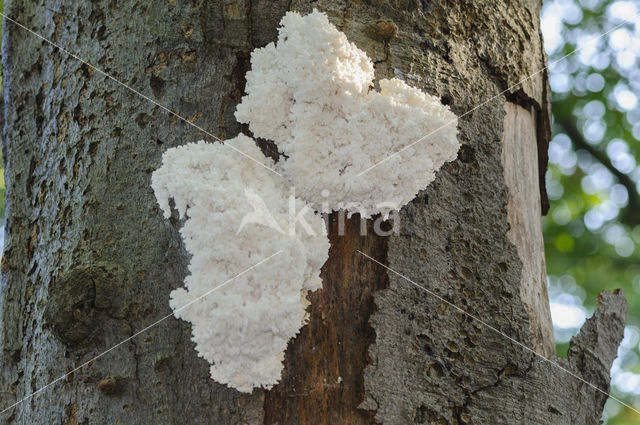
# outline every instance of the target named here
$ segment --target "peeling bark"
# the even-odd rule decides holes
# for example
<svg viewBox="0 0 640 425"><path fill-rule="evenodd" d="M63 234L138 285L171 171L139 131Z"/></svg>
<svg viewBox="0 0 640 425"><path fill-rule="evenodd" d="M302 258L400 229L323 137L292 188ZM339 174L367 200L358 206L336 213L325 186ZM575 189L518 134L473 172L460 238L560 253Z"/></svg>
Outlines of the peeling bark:
<svg viewBox="0 0 640 425"><path fill-rule="evenodd" d="M370 424L461 423L596 424L605 400L603 394L358 255L358 248L526 345L548 344L548 323L538 309L528 309L522 297L523 269L522 246L509 239L508 186L502 165L505 101L534 112L536 125L526 139L538 141L538 178L543 182L549 117L546 73L541 73L501 95L502 91L542 68L546 64L539 33L540 3L536 0L461 1L303 1L103 0L84 2L6 0L3 12L223 139L245 130L232 116L243 92L250 51L275 39L278 21L288 9L308 12L316 6L376 62L376 78L395 77L439 97L460 116L459 137L462 144L458 159L442 168L433 183L399 213L400 233L386 238L372 235L360 236L356 219L347 222L345 236L338 235L336 214L332 217L330 258L323 270L324 289L311 295L310 322L288 348L282 382L272 390L244 395L210 380L207 363L195 354L188 323L170 318L0 416L0 422L10 424L89 423L164 424ZM149 186L151 172L160 165L162 150L204 138L197 130L7 21L3 23L4 115L3 148L7 188L7 217L0 297L0 409L14 403L169 313L169 291L182 285L189 259L180 241L177 217L164 221ZM622 334L626 306L621 293L602 294L600 307L572 343L568 361L551 359L606 392L609 384L609 369ZM272 142L260 141L267 155L278 156ZM466 113L492 96L497 97L479 109Z"/></svg>

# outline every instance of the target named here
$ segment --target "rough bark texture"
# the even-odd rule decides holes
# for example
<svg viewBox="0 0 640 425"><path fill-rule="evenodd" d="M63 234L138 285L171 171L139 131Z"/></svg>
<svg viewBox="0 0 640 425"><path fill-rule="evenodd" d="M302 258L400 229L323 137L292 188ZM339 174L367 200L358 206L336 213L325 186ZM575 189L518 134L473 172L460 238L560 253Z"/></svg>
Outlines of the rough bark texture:
<svg viewBox="0 0 640 425"><path fill-rule="evenodd" d="M5 115L4 150L7 175L7 236L3 260L2 309L2 405L8 404L37 389L170 312L168 301L170 291L183 284L188 258L181 245L176 220L163 220L149 184L151 172L159 166L164 149L203 138L196 130L9 22L5 22L3 48ZM233 116L251 49L275 38L278 23L287 8L287 1L235 2L109 0L88 2L15 0L5 2L4 13L64 47L224 139L238 133L239 127ZM216 424L261 423L263 393L246 396L210 380L207 363L196 355L187 322L169 319L4 415L2 422L22 424L80 423L163 424Z"/></svg>
<svg viewBox="0 0 640 425"><path fill-rule="evenodd" d="M522 265L517 248L508 238L508 191L501 162L505 100L532 109L536 115L540 170L544 170L548 135L548 91L544 72L460 119L461 148L458 160L443 167L435 182L400 212L400 234L391 237L359 236L357 224L349 222L345 236L339 236L332 217L330 258L323 272L325 288L312 296L311 322L289 346L282 382L272 390L243 395L209 379L207 362L196 357L187 323L170 318L4 414L0 422L10 424L239 424L463 424L597 424L605 397L471 319L355 253L358 248L532 348L547 331L548 321L531 319L521 296ZM162 150L203 138L196 130L9 22L3 22L4 157L7 187L7 234L2 262L0 408L12 404L168 313L168 292L182 284L188 261L177 232L178 220L163 221L149 186L151 172L159 166ZM91 2L6 0L4 12L224 139L242 130L232 116L242 94L250 51L275 39L277 23L288 8L306 12L317 7L374 59L378 78L394 76L439 97L460 115L543 67L545 61L540 40L538 0L456 1L314 1L100 0ZM565 367L605 390L609 387L608 371L621 336L626 306L621 294L603 294L600 308L574 341Z"/></svg>

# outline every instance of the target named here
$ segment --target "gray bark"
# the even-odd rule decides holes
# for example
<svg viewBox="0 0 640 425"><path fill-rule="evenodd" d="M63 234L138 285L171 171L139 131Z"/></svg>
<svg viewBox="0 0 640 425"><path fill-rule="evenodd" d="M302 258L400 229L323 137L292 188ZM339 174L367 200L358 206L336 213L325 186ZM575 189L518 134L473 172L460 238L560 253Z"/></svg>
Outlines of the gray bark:
<svg viewBox="0 0 640 425"><path fill-rule="evenodd" d="M210 380L206 362L196 356L188 323L170 318L0 416L0 422L10 424L241 424L470 423L597 424L605 401L604 395L355 253L359 248L524 344L549 355L548 309L531 309L522 297L522 263L519 248L508 239L508 189L501 160L505 101L534 112L540 177L544 171L549 118L547 81L544 72L500 96L501 91L545 66L539 31L538 0L459 1L314 1L100 0L91 2L6 0L4 13L224 139L245 131L232 116L243 92L250 51L275 39L277 24L286 11L320 9L376 62L377 77L397 76L445 101L459 116L494 95L498 98L459 120L461 156L438 172L437 180L400 213L401 234L387 238L359 237L353 224L341 240L332 226L332 253L323 274L325 288L312 296L311 322L289 346L282 383L272 390L244 395ZM0 409L12 404L169 313L168 292L182 284L189 259L180 241L178 219L163 220L148 183L165 149L206 137L192 127L9 22L3 24L4 112L3 149L7 188L7 218L0 298ZM622 335L626 305L620 293L602 295L600 308L573 342L568 361L552 359L605 391L609 385L609 369Z"/></svg>

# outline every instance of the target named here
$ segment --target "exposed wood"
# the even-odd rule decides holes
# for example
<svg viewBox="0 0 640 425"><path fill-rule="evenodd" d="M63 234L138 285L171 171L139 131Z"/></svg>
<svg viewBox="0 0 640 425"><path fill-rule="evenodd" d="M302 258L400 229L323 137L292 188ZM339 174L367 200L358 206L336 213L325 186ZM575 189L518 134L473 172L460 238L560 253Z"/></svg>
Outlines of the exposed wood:
<svg viewBox="0 0 640 425"><path fill-rule="evenodd" d="M346 221L342 232L340 228L340 216L344 217L345 213L335 213L330 216L329 235L331 246L328 261L323 269L323 288L309 296L311 302L309 322L289 345L286 354L283 381L265 395L265 425L291 424L304 425L327 425L342 424L357 425L374 424L373 413L358 408L364 397L363 370L369 362L367 352L369 345L375 341L375 334L368 321L374 309L373 293L387 287L387 275L380 272L378 267L358 254L358 250L372 253L383 260L386 255L386 237L375 235L372 220L365 222L366 235L361 230L361 222L358 214Z"/></svg>
<svg viewBox="0 0 640 425"><path fill-rule="evenodd" d="M541 206L538 181L536 126L533 112L513 103L506 102L502 143L502 162L505 182L509 189L507 208L508 219L510 226L508 237L516 246L522 265L522 274L520 282L520 295L529 317L529 326L532 336L533 349L547 357L551 357L556 352L548 296L541 218Z"/></svg>

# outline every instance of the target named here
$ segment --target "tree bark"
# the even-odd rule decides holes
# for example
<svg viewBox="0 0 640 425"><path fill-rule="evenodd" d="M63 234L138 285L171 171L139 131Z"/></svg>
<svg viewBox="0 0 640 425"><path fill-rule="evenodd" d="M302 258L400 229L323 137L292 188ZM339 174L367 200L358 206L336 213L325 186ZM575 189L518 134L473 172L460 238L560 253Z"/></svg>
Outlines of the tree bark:
<svg viewBox="0 0 640 425"><path fill-rule="evenodd" d="M597 424L606 398L602 393L358 253L363 252L607 392L610 366L622 336L626 306L622 293L603 293L598 310L573 340L567 361L554 358L538 212L545 209L543 180L550 119L546 72L539 73L519 86L509 88L546 65L539 34L539 0L428 1L100 0L90 2L6 0L4 13L225 140L244 130L232 116L242 95L251 50L275 40L278 22L287 10L327 12L331 21L375 61L377 78L396 76L442 99L459 117L460 157L440 170L435 181L399 213L399 234L386 237L373 235L373 221L366 223L367 236L361 235L357 216L348 220L341 236L338 213L330 216L331 255L322 272L324 288L311 295L310 322L289 345L282 380L273 390L241 394L208 378L208 364L195 353L189 324L171 317L0 415L0 422L10 424L433 424ZM179 220L164 221L148 184L164 150L207 137L175 117L5 19L3 26L4 159L7 189L7 217L0 300L1 345L0 408L5 409L171 312L167 301L171 290L182 285L189 259L178 234Z"/></svg>

